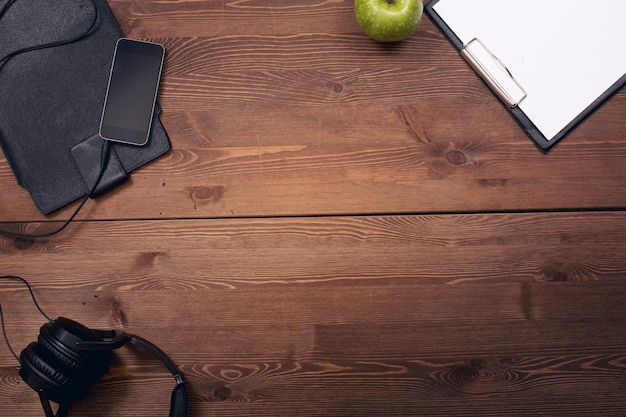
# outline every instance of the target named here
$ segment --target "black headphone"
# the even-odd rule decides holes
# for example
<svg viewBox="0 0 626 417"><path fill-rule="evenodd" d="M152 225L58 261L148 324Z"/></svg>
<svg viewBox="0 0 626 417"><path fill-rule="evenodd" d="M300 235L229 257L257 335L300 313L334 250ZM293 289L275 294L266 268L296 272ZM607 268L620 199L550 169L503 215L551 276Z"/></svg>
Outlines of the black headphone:
<svg viewBox="0 0 626 417"><path fill-rule="evenodd" d="M50 401L60 404L56 417L65 417L72 403L87 397L92 387L108 370L111 362L112 350L117 349L128 343L134 344L152 354L162 362L175 378L176 384L171 397L170 417L185 417L187 413L187 398L184 378L164 352L148 341L137 336L113 330L92 330L77 322L63 317L42 326L37 341L29 344L21 353L19 374L26 383L38 393L47 417L55 417L50 406Z"/></svg>
<svg viewBox="0 0 626 417"><path fill-rule="evenodd" d="M87 397L93 385L108 371L112 356L112 351L130 343L144 349L159 359L172 374L176 381L176 387L172 393L170 417L185 417L187 413L187 393L185 389L185 380L176 367L163 351L148 341L137 336L112 330L93 330L65 317L61 317L42 326L36 342L30 343L20 354L20 375L25 382L38 393L47 417L55 417L50 406L50 401L60 404L56 417L65 417L72 403Z"/></svg>
<svg viewBox="0 0 626 417"><path fill-rule="evenodd" d="M0 275L0 280L20 280L27 288L37 309L48 321L41 328L36 342L30 343L17 357L7 338L3 313L0 304L0 321L3 335L8 348L20 364L19 376L39 395L46 417L67 417L69 409L73 402L86 398L94 384L108 371L112 357L112 351L130 343L141 348L159 359L175 378L176 386L172 392L169 417L187 417L187 395L185 386L186 382L182 375L171 360L161 349L141 337L114 330L97 330L91 329L75 321L62 317L53 320L46 315L39 305L29 284L24 278L13 275ZM56 416L53 412L50 401L60 404Z"/></svg>

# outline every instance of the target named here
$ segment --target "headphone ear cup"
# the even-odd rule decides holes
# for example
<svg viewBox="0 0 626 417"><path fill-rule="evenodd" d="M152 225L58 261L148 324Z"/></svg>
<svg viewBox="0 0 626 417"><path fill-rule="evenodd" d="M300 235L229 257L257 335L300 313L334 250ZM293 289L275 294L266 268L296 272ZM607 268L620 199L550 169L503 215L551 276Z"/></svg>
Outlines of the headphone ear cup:
<svg viewBox="0 0 626 417"><path fill-rule="evenodd" d="M28 385L36 391L43 391L51 401L61 404L85 398L89 393L92 386L109 368L111 355L109 351L88 352L79 350L75 348L76 343L83 341L94 341L101 340L95 332L76 322L60 317L53 324L47 323L41 327L37 342L33 342L23 350L20 356L21 367L20 375Z"/></svg>
<svg viewBox="0 0 626 417"><path fill-rule="evenodd" d="M60 317L51 325L46 325L42 326L38 339L38 343L46 350L53 354L55 358L69 369L73 371L80 370L81 376L89 383L93 384L103 375L107 372L110 365L111 355L109 351L92 351L80 350L76 348L76 343L87 341L100 341L102 340L97 333L79 323L66 318Z"/></svg>
<svg viewBox="0 0 626 417"><path fill-rule="evenodd" d="M41 332L38 337L37 343L42 350L47 352L51 355L66 368L69 370L75 371L80 368L83 361L78 355L71 354L71 352L66 352L60 351L58 346L52 342Z"/></svg>
<svg viewBox="0 0 626 417"><path fill-rule="evenodd" d="M172 393L171 400L171 404L169 417L186 417L187 413L187 395L186 391L185 384L178 384L175 388Z"/></svg>
<svg viewBox="0 0 626 417"><path fill-rule="evenodd" d="M21 367L19 373L22 378L30 387L36 391L42 391L47 395L50 400L60 404L77 399L82 398L88 394L89 388L88 386L77 384L73 380L71 371L56 359L38 343L32 342L21 353L20 357Z"/></svg>

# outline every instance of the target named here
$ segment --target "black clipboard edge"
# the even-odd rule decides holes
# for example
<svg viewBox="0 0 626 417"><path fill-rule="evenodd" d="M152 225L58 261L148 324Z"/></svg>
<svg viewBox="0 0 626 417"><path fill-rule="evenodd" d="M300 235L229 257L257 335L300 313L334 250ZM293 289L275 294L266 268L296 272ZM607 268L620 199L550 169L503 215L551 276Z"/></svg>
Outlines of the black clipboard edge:
<svg viewBox="0 0 626 417"><path fill-rule="evenodd" d="M545 154L570 133L621 89L626 83L626 74L625 74L595 100L591 104L569 123L556 135L550 141L545 137L534 124L519 107L510 108L500 99L498 99L509 113L526 133ZM435 4L440 0L430 0L424 7L424 11L433 23L444 35L459 53L463 47L462 42L434 9Z"/></svg>

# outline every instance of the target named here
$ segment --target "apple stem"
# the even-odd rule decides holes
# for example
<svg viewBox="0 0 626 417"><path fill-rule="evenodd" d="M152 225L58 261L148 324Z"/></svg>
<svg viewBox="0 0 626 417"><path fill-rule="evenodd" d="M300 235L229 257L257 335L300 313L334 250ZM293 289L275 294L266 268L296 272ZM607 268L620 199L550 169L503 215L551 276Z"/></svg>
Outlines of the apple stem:
<svg viewBox="0 0 626 417"><path fill-rule="evenodd" d="M387 0L387 3L391 5L395 4L396 2L396 0Z"/></svg>

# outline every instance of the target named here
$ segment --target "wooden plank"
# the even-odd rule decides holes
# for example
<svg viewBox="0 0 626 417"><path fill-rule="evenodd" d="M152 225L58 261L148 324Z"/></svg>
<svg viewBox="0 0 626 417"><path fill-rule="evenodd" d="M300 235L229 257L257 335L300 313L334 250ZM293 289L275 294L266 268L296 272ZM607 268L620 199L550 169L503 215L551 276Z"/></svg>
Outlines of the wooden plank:
<svg viewBox="0 0 626 417"><path fill-rule="evenodd" d="M543 281L615 279L622 273L625 234L624 213L583 213L472 215L299 218L231 220L81 222L71 226L61 235L37 240L0 238L4 268L10 271L19 267L26 275L37 275L53 269L57 278L48 285L63 286L68 282L77 287L109 288L109 282L132 287L184 288L197 286L226 287L299 281L314 283L327 281L400 283L418 278L423 282L442 281L449 283L488 279L509 282L512 269L518 279ZM37 232L50 225L32 223L21 231ZM355 264L363 269L355 272Z"/></svg>
<svg viewBox="0 0 626 417"><path fill-rule="evenodd" d="M505 411L508 403L519 408L520 415L544 412L552 415L601 402L607 415L616 415L625 402L614 393L623 391L626 360L623 355L625 299L623 250L626 233L626 217L621 213L550 214L398 217L135 222L92 222L74 225L65 237L32 242L2 239L4 269L30 277L42 305L56 315L66 315L101 328L122 328L151 339L171 355L190 378L192 409L199 414L247 415L280 412L287 415L319 415L319 408L302 409L302 403L324 404L324 415L382 415L466 415L462 403L476 411L488 405L494 415ZM164 408L159 399L172 383L154 360L131 349L120 351L120 362L94 394L93 400L77 407L88 416L113 396L117 403L155 412ZM2 286L3 306L10 320L6 330L17 347L34 338L41 322L19 285ZM2 379L17 385L16 370L4 367ZM32 394L26 415L38 415ZM3 363L11 362L6 349L0 356ZM18 391L28 398L28 389L22 385ZM18 398L11 388L8 404ZM560 398L558 408L550 400ZM331 392L332 402L323 401Z"/></svg>
<svg viewBox="0 0 626 417"><path fill-rule="evenodd" d="M33 241L2 239L0 243L4 271L18 270L31 281L41 305L51 316L65 315L97 328L121 328L150 339L171 355L190 381L191 415L377 415L505 415L513 409L516 415L571 415L576 409L618 417L626 404L621 394L626 386L624 347L626 215L619 213L579 213L297 218L276 219L89 222L72 225L65 236ZM125 348L89 400L76 405L75 413L96 416L112 400L135 416L163 414L174 382L155 360L135 349ZM17 349L35 338L42 321L29 301L27 292L16 283L3 283L0 292L9 337ZM25 402L23 416L40 415L36 396L20 381L7 350L0 349L2 400L9 408Z"/></svg>
<svg viewBox="0 0 626 417"><path fill-rule="evenodd" d="M549 156L540 154L504 114L499 115L497 107L487 116L493 123L462 134L458 133L462 124L478 126L482 120L457 108L462 117L457 117L442 107L436 110L413 106L399 109L377 107L295 111L282 118L283 110L243 111L233 123L228 123L230 111L175 113L164 111L163 120L171 136L174 148L169 154L133 174L131 181L88 206L79 218L110 218L210 217L380 213L580 209L593 207L618 208L626 206L626 194L621 192L626 172L623 132L626 127L610 121L612 113L599 113ZM41 220L26 192L17 185L5 161L0 176L4 192L0 196L4 220ZM608 123L614 128L601 130L607 137L602 146L590 141L597 139L590 131ZM626 100L604 108L618 112ZM70 208L52 217L60 220L69 216ZM511 137L496 137L499 128ZM434 118L442 123L428 124Z"/></svg>

